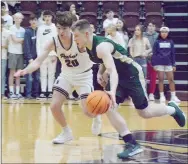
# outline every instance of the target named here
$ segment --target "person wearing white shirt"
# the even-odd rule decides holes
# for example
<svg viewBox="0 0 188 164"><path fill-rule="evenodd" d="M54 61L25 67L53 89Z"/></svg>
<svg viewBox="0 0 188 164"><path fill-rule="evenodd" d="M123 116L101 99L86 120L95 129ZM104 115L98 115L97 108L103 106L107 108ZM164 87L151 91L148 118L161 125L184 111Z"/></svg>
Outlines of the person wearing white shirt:
<svg viewBox="0 0 188 164"><path fill-rule="evenodd" d="M55 78L55 74L56 68L57 59L55 51L51 51L47 59L46 58L40 67L40 71L41 87L41 91L40 98L42 99L46 99L47 97L47 87L48 89L48 98L51 98L52 96L52 89ZM47 42L54 37L57 37L57 31L56 27L54 23L52 23L53 16L53 12L48 10L47 10L43 12L43 16L45 23L38 28L37 35L37 54L38 56L42 54L44 50L44 48Z"/></svg>
<svg viewBox="0 0 188 164"><path fill-rule="evenodd" d="M111 10L107 10L105 13L107 19L104 20L103 24L103 28L105 31L105 36L109 35L108 34L106 30L106 29L109 25L110 24L114 24L115 26L118 20L118 18L114 18L114 12Z"/></svg>
<svg viewBox="0 0 188 164"><path fill-rule="evenodd" d="M38 19L38 24L37 22L38 26L39 27L44 24L45 24L43 16L43 12L42 10L40 17Z"/></svg>
<svg viewBox="0 0 188 164"><path fill-rule="evenodd" d="M126 26L126 24L124 20L119 18L116 24L117 31L121 34L124 40L125 44L125 48L129 48L128 47L129 35L128 37L129 33L128 35L128 30Z"/></svg>
<svg viewBox="0 0 188 164"><path fill-rule="evenodd" d="M118 32L117 33L116 26L117 25L111 24L106 28L108 34L110 34L106 37L112 40L116 43L119 44L124 48L127 48L125 46L126 44L122 35Z"/></svg>
<svg viewBox="0 0 188 164"><path fill-rule="evenodd" d="M1 7L2 17L4 21L4 28L9 29L13 24L13 20L12 16L9 15L9 10L8 6L6 2L1 2Z"/></svg>
<svg viewBox="0 0 188 164"><path fill-rule="evenodd" d="M148 38L144 37L143 36L144 29L142 25L137 25L135 28L135 30L133 38L131 38L128 44L128 45L130 48L130 54L137 63L142 67L144 74L145 78L147 78L147 60L146 60L149 55L152 51L152 49L149 41Z"/></svg>
<svg viewBox="0 0 188 164"><path fill-rule="evenodd" d="M24 64L23 49L23 45L25 30L24 28L20 26L21 23L24 17L21 13L17 13L13 16L15 24L14 25L10 27L10 34L8 48L8 68L10 69L9 78L9 86L10 98L14 99L18 99L23 97L22 96L20 93L20 79L18 76L16 79L16 96L14 93L14 74L16 70L23 69Z"/></svg>
<svg viewBox="0 0 188 164"><path fill-rule="evenodd" d="M1 17L1 31L2 35L1 46L1 70L2 68L1 72L2 70L1 74L2 72L1 79L1 93L2 99L6 99L5 92L5 85L6 77L7 61L7 53L8 43L8 39L10 35L10 31L5 28L4 25L5 23L3 19Z"/></svg>

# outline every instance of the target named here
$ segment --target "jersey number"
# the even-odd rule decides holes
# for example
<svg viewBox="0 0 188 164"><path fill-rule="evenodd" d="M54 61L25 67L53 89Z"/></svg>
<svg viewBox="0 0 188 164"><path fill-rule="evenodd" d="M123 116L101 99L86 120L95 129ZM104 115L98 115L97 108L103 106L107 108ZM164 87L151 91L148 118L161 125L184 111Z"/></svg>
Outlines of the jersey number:
<svg viewBox="0 0 188 164"><path fill-rule="evenodd" d="M70 67L77 67L79 64L77 60L76 59L74 60L65 60L67 66Z"/></svg>

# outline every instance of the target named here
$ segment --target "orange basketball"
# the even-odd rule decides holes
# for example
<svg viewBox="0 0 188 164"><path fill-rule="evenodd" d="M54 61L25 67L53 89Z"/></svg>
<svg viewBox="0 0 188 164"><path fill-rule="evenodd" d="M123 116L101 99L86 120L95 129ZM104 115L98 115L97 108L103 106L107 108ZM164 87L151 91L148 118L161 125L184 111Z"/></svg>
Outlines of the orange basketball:
<svg viewBox="0 0 188 164"><path fill-rule="evenodd" d="M88 112L94 115L96 115L106 113L110 105L110 100L111 102L110 98L106 92L98 90L95 91L89 94L89 96L88 96L86 101L87 105L87 108Z"/></svg>

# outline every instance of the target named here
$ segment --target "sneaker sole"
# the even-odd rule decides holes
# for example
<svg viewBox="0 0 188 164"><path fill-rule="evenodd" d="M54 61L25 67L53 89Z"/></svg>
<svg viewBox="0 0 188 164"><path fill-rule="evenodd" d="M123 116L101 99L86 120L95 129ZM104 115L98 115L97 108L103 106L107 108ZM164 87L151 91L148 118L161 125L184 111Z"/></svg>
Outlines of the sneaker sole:
<svg viewBox="0 0 188 164"><path fill-rule="evenodd" d="M63 142L53 141L51 142L54 144L63 144L72 140L74 139L72 138L69 139Z"/></svg>
<svg viewBox="0 0 188 164"><path fill-rule="evenodd" d="M144 151L142 150L144 149L140 148L135 151L129 154L129 157L131 157Z"/></svg>
<svg viewBox="0 0 188 164"><path fill-rule="evenodd" d="M126 159L140 153L144 151L142 148L140 148L135 151L129 154L128 153L128 157L119 157L117 154L118 158L122 159Z"/></svg>

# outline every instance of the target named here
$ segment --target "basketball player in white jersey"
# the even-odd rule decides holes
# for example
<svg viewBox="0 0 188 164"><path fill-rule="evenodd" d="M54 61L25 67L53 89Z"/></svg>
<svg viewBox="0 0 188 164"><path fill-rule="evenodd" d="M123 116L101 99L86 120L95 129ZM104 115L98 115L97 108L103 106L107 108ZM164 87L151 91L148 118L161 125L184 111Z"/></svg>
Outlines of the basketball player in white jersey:
<svg viewBox="0 0 188 164"><path fill-rule="evenodd" d="M61 62L63 67L63 70L60 75L55 82L53 88L53 93L51 105L51 110L53 115L56 120L61 126L63 130L61 134L56 137L52 142L57 144L61 144L66 142L72 140L73 138L72 132L65 119L64 113L62 112L61 108L63 104L67 99L72 92L75 88L80 97L83 111L87 116L92 117L88 112L87 114L86 105L86 99L89 93L91 93L93 89L93 85L92 64L91 59L90 61L89 56L84 49L79 49L77 45L74 41L74 39L70 28L72 24L72 14L67 11L61 12L57 13L56 22L57 29L58 33L58 37L51 39L46 45L44 50L42 54L27 67L23 70L19 71L15 74L16 77L23 76L32 72L39 68L43 61L47 58L50 51L54 49L57 53L57 55ZM93 134L99 134L101 127L101 119L99 115L93 119L92 130Z"/></svg>

